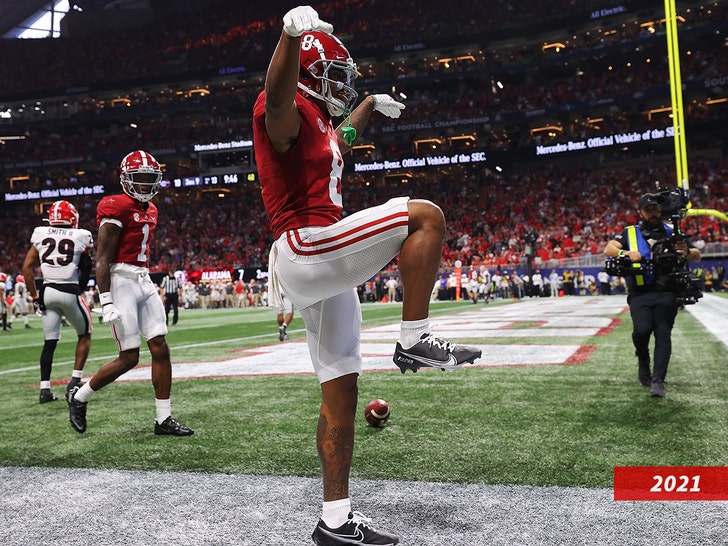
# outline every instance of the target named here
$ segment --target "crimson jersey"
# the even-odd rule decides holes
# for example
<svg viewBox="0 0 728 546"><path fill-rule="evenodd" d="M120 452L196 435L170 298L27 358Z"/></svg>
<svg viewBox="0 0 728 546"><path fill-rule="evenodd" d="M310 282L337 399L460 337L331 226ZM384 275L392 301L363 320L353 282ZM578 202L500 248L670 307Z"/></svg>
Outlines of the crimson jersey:
<svg viewBox="0 0 728 546"><path fill-rule="evenodd" d="M114 257L112 263L123 263L146 267L149 258L150 246L153 234L157 224L158 214L157 206L148 201L148 207L136 200L125 194L104 197L100 202L97 208L97 226L106 218L120 222L122 229Z"/></svg>
<svg viewBox="0 0 728 546"><path fill-rule="evenodd" d="M299 137L294 146L285 153L278 153L271 146L265 127L265 90L258 97L254 106L253 128L255 156L262 187L261 194L276 239L286 230L312 226L329 226L340 220L342 211L341 180L343 161L332 122L315 104L300 94L296 94L295 100L302 119Z"/></svg>

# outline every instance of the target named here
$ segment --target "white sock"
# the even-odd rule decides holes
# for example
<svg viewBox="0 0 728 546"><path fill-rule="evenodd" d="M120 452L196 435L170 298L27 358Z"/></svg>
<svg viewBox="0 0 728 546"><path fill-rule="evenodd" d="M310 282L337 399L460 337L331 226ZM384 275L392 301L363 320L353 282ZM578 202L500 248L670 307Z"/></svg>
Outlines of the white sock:
<svg viewBox="0 0 728 546"><path fill-rule="evenodd" d="M72 372L72 377L75 378L82 378L83 376L83 370L75 370L75 368Z"/></svg>
<svg viewBox="0 0 728 546"><path fill-rule="evenodd" d="M74 398L80 402L88 402L90 398L97 392L93 390L90 386L90 381L85 383L77 390Z"/></svg>
<svg viewBox="0 0 728 546"><path fill-rule="evenodd" d="M351 502L349 498L332 501L327 501L323 502L322 517L323 522L331 529L336 529L345 523L349 518L349 514L351 511Z"/></svg>
<svg viewBox="0 0 728 546"><path fill-rule="evenodd" d="M50 380L46 381L41 381L40 384L40 389L49 389L51 388L51 384Z"/></svg>
<svg viewBox="0 0 728 546"><path fill-rule="evenodd" d="M156 413L156 421L160 424L171 415L171 399L155 399Z"/></svg>
<svg viewBox="0 0 728 546"><path fill-rule="evenodd" d="M400 339L399 342L403 349L408 349L415 345L421 338L422 334L429 333L430 329L429 319L427 316L426 318L414 321L401 321Z"/></svg>

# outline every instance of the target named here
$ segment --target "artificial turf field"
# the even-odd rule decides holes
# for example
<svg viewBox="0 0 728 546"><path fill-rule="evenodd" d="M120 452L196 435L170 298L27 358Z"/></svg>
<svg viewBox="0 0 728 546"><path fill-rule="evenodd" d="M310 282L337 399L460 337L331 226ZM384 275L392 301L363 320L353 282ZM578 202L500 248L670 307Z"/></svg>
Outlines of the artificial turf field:
<svg viewBox="0 0 728 546"><path fill-rule="evenodd" d="M680 313L673 334L673 352L665 399L652 399L638 383L624 296L606 298L561 298L479 305L462 302L433 303L432 322L451 339L485 347L481 365L449 373L429 370L403 376L386 365L400 311L399 305L364 305L364 357L366 370L360 384L360 414L368 400L378 396L391 402L394 413L387 427L375 431L359 418L351 489L355 507L375 518L375 524L402 534L402 544L642 544L706 544L727 531L722 502L613 502L611 488L614 465L725 465L727 346L689 312L712 303L717 315L705 323L727 324L724 300L714 295ZM191 438L161 438L153 436L153 392L148 380L122 381L103 389L88 405L89 430L81 436L69 427L65 403L37 404L37 363L43 336L35 316L28 331L17 320L13 332L0 337L0 407L4 419L0 455L5 510L0 508L0 543L125 544L306 544L318 514L320 489L314 441L319 393L302 341L302 323L296 317L287 343L278 343L274 313L265 309L186 311L169 335L176 380L173 387L173 415L197 430ZM58 395L70 373L74 333L66 328L56 353L54 376ZM106 325L96 325L88 374L115 355ZM184 379L186 365L201 362L223 363L224 376ZM90 517L86 542L66 537ZM300 360L300 372L276 365L277 360ZM158 512L167 505L167 524ZM259 370L255 360L272 362ZM140 373L149 357L143 353Z"/></svg>

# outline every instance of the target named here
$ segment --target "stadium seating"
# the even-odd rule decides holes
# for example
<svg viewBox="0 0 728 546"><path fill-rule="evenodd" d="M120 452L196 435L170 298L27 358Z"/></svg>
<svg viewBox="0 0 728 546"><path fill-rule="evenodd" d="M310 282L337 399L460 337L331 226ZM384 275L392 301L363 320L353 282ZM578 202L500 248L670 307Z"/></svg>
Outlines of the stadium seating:
<svg viewBox="0 0 728 546"><path fill-rule="evenodd" d="M443 254L443 268L457 261L503 266L523 263L527 233L537 232L536 256L541 263L558 264L565 259L598 254L606 241L635 217L634 204L640 193L653 190L655 181L669 186L676 179L670 138L643 146L616 146L597 152L537 158L535 148L611 134L659 130L670 125L664 29L657 9L648 2L627 3L627 13L592 20L590 9L602 9L604 2L560 2L562 10L531 0L519 4L517 18L505 2L485 10L474 0L470 10L442 15L439 2L345 1L324 2L318 10L333 22L360 65L359 93L390 91L403 98L408 108L400 121L374 118L348 162L344 193L346 209L353 211L401 194L431 199L445 210L449 229ZM1 42L0 53L18 61L0 66L0 111L11 110L11 120L0 119L0 131L26 137L0 145L3 192L101 186L107 192L119 191L116 162L132 148L150 149L164 162L167 179L200 175L201 156L193 151L197 143L251 139L251 111L269 57L280 32L280 2L251 6L220 0L208 12L166 12L150 26L51 40ZM271 238L255 179L218 192L166 190L158 200L161 217L152 261L154 270L266 266ZM722 182L727 168L721 137L728 107L717 83L727 72L725 7L693 4L686 9L680 40L688 53L683 58L693 204L700 207L728 211L728 191ZM32 227L27 216L39 218L39 202L27 201L0 204L6 214L0 232L3 269L20 268ZM351 163L459 153L483 150L489 158L485 164L364 174L353 171ZM704 217L686 221L690 235L706 244L728 242L727 224ZM78 197L82 225L93 226L96 197ZM184 203L195 199L194 214Z"/></svg>

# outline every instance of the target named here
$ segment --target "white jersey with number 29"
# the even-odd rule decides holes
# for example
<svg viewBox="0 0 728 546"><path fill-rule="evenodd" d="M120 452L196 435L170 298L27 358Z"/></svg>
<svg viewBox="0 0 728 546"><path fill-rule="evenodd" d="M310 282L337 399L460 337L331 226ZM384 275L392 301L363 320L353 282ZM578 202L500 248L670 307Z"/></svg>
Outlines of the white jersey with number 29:
<svg viewBox="0 0 728 546"><path fill-rule="evenodd" d="M82 253L90 249L93 245L93 240L91 232L85 229L54 226L40 226L35 228L30 241L38 251L44 283L69 284L78 284L78 267Z"/></svg>

